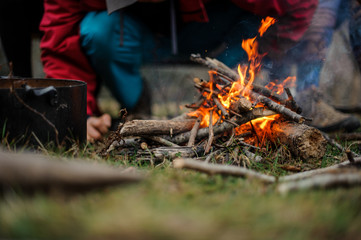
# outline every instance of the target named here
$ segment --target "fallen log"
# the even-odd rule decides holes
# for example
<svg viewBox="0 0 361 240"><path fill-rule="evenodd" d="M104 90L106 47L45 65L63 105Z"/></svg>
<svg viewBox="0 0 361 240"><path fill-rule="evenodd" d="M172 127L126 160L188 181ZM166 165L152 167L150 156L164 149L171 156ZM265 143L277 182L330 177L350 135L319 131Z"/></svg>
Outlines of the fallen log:
<svg viewBox="0 0 361 240"><path fill-rule="evenodd" d="M0 151L0 188L8 186L19 187L26 192L33 192L38 190L45 191L55 190L73 193L95 189L103 187L121 184L138 182L144 178L142 175L129 172L125 169L119 168L113 168L106 165L83 160L61 161L61 159L52 158L37 154L17 154Z"/></svg>
<svg viewBox="0 0 361 240"><path fill-rule="evenodd" d="M327 142L318 129L308 126L308 125L289 122L281 121L274 121L271 126L271 131L266 132L267 139L276 144L282 144L286 145L295 157L299 157L306 160L311 158L312 159L319 159L323 157L326 151Z"/></svg>
<svg viewBox="0 0 361 240"><path fill-rule="evenodd" d="M180 121L174 120L134 120L124 123L118 132L118 136L122 137L133 136L157 135L171 135L180 133L185 132L191 130L195 123L195 119L189 119Z"/></svg>

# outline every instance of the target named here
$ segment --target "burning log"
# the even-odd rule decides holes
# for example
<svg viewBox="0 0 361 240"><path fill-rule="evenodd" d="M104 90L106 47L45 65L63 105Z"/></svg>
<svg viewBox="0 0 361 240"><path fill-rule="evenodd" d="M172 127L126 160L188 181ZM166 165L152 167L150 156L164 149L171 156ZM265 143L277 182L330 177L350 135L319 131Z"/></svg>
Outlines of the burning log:
<svg viewBox="0 0 361 240"><path fill-rule="evenodd" d="M238 125L241 125L250 121L254 119L258 118L275 114L273 111L268 110L260 108L255 108L243 115L241 118L237 116L232 117L232 122ZM214 127L213 131L214 135L217 135L229 131L236 126L229 122L224 122L220 124L215 126ZM187 142L191 136L191 132L190 131L188 132L182 133L175 136L167 139L168 140L177 144L181 144ZM196 137L196 139L201 139L209 136L209 128L207 127L208 128L203 128L198 131Z"/></svg>
<svg viewBox="0 0 361 240"><path fill-rule="evenodd" d="M319 159L323 157L326 151L327 142L322 135L320 131L312 127L302 124L292 123L294 122L274 121L271 127L271 131L266 133L268 139L277 144L279 143L287 145L289 149L296 157L300 157L302 159Z"/></svg>
<svg viewBox="0 0 361 240"><path fill-rule="evenodd" d="M252 93L252 96L256 99L265 104L269 109L274 111L284 116L288 119L292 120L298 123L302 123L306 120L305 117L302 116L292 111L284 106L279 104L264 96L254 93Z"/></svg>

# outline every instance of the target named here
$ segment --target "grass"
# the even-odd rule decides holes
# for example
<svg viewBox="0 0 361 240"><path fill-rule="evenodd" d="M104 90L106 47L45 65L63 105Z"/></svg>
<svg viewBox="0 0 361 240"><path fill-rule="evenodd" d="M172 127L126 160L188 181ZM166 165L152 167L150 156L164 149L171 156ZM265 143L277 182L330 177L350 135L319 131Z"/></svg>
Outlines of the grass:
<svg viewBox="0 0 361 240"><path fill-rule="evenodd" d="M229 239L251 238L282 239L337 239L344 238L355 239L359 238L361 217L361 188L301 192L284 196L278 194L257 184L233 177L225 178L218 176L209 177L203 174L187 171L179 171L169 168L149 170L150 176L145 182L131 186L112 188L86 194L68 197L58 193L47 195L39 193L33 196L27 196L14 192L6 194L0 201L0 231L2 236L7 238L68 239L76 238L91 239L108 239L121 238L144 239Z"/></svg>
<svg viewBox="0 0 361 240"><path fill-rule="evenodd" d="M74 158L85 158L91 161L100 161L113 166L135 167L147 175L146 180L137 184L107 188L82 194L70 195L60 192L25 194L19 189L10 187L4 188L0 200L0 239L165 239L361 239L361 187L326 190L318 190L304 191L282 195L274 191L275 186L265 186L257 182L232 177L210 176L193 171L172 169L170 161L166 160L163 164L152 167L149 162L139 161L135 152L126 156L114 156L102 157L97 154L98 145L88 145L81 148L57 149L52 145L39 147L40 152L47 155L64 157L69 161ZM316 161L303 161L288 157L288 150L282 146L276 150L269 150L264 163L252 163L249 168L271 175L280 176L292 174L281 167L285 165L297 166L304 170L330 166L345 158L342 153L329 146L323 159ZM13 151L25 151L26 147L16 148L15 143L8 143L3 136L2 145ZM359 153L360 149L357 144L346 143L343 145ZM230 155L238 145L232 145L229 149Z"/></svg>
<svg viewBox="0 0 361 240"><path fill-rule="evenodd" d="M127 186L108 188L83 194L69 195L58 192L47 194L39 192L32 195L26 195L18 189L8 188L0 199L0 237L19 239L115 239L119 238L136 239L289 239L360 239L361 207L361 188L308 191L294 193L283 196L274 191L274 186L265 187L259 183L232 177L211 176L187 170L177 170L170 167L170 162L166 160L163 165L153 168L147 163L139 163L135 158L111 157L104 159L94 154L96 147L89 145L81 150L74 148L63 152L41 149L48 155L64 156L70 159L74 157L86 157L91 161L103 161L110 165L135 166L148 175L147 179L141 183ZM263 165L258 164L250 167L274 175L290 174L280 168L284 163L282 158L275 159ZM325 158L315 163L302 163L314 167L324 167L340 161L334 158L341 154L330 147Z"/></svg>

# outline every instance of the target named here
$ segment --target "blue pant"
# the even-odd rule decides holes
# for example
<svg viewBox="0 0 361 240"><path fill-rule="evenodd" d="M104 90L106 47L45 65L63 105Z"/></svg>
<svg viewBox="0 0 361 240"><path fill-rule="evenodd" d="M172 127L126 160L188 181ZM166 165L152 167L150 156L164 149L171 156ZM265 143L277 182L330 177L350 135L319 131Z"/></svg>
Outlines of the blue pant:
<svg viewBox="0 0 361 240"><path fill-rule="evenodd" d="M221 9L218 5L212 6L208 9L210 23L190 23L183 26L178 33L179 55L175 56L171 55L171 46L170 39L166 37L157 37L140 21L135 17L125 12L114 12L108 15L106 11L100 11L90 12L85 16L80 25L81 44L95 71L108 87L116 99L120 102L122 106L130 110L135 107L142 92L143 85L140 70L141 65L145 63L151 63L171 60L188 59L191 53L200 53L204 55L221 46L225 46L214 56L232 68L246 59L246 54L241 46L242 40L255 36L260 22L260 18L244 11L230 3L222 5Z"/></svg>

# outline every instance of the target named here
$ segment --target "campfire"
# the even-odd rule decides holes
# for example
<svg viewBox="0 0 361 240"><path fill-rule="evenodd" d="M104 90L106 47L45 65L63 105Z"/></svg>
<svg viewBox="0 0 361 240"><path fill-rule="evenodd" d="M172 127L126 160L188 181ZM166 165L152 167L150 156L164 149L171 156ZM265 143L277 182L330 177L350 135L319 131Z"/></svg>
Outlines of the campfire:
<svg viewBox="0 0 361 240"><path fill-rule="evenodd" d="M327 187L360 184L360 174L353 172L355 166L359 166L360 158L349 149L345 149L319 130L304 124L313 119L308 119L301 115L302 111L293 98L290 88L295 85L296 77L290 76L278 82L271 82L265 86L258 85L254 81L261 68L261 60L266 54L258 54L258 39L262 37L268 27L275 23L275 19L267 17L262 24L256 37L243 41L242 45L248 56L248 63L239 65L236 71L231 69L217 59L203 58L198 54L191 55L191 60L210 68L209 79L194 78L194 87L199 91L199 100L185 106L191 110L189 112L170 120L139 120L125 121L119 125L117 130L110 135L107 139L103 154L118 154L127 158L131 156L138 161L149 161L151 166L171 160L174 168L187 168L211 174L217 174L238 176L256 179L266 184L278 183L278 191L283 192L299 189L318 187ZM328 143L347 155L348 161L343 162L326 168L307 171L278 178L274 176L263 174L251 169L258 164L263 164L279 157L304 161L315 160L319 162L326 152L326 148ZM301 172L301 168L290 165L283 165L283 169L294 172ZM270 159L270 154L276 157Z"/></svg>
<svg viewBox="0 0 361 240"><path fill-rule="evenodd" d="M205 58L195 54L191 55L191 60L206 66L210 68L208 80L194 78L194 86L200 92L199 101L185 106L191 110L187 115L170 120L135 120L120 124L118 129L108 140L107 154L115 148L124 148L142 143L143 153L151 152L152 157L159 158L178 156L184 156L188 157L206 155L236 143L244 147L243 152L255 158L255 153L262 153L266 147L280 144L286 146L293 155L302 159L314 158L319 160L326 152L326 141L317 129L308 126L303 123L310 120L300 115L301 110L293 98L290 90L295 84L296 78L291 76L278 83L273 81L266 86L261 86L254 83L255 78L261 69L261 60L266 54L258 54L258 40L276 20L270 16L263 20L256 37L242 41L242 46L248 55L248 64L239 65L237 71L231 69L217 59ZM152 147L161 144L167 147Z"/></svg>

